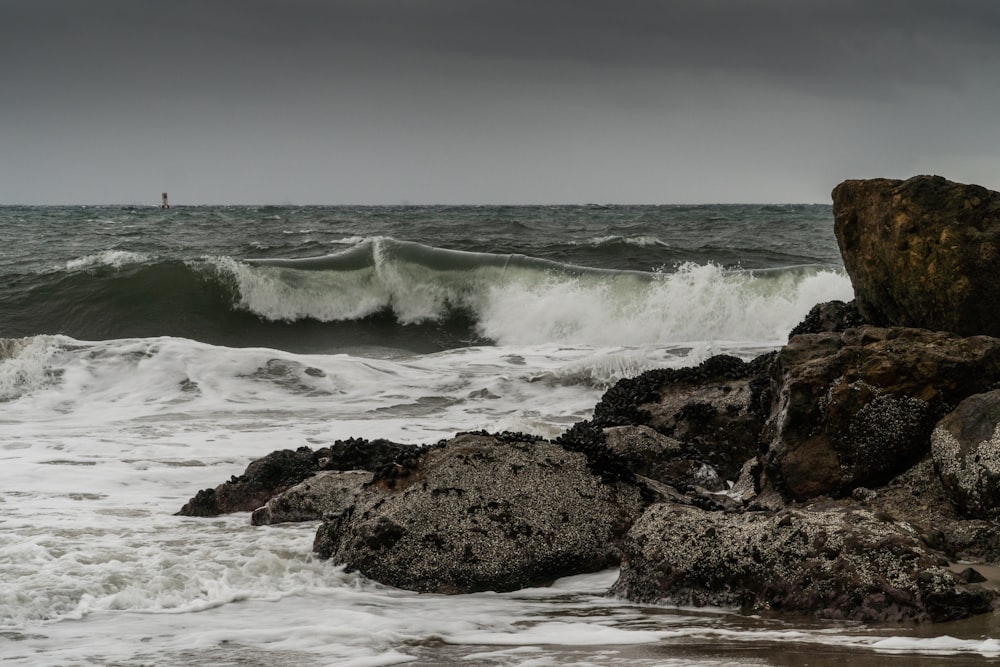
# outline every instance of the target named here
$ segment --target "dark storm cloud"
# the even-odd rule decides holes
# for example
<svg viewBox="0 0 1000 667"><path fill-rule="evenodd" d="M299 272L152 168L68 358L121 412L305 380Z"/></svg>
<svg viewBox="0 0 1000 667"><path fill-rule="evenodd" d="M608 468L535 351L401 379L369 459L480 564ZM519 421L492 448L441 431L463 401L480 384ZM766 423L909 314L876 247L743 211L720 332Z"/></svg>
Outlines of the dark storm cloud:
<svg viewBox="0 0 1000 667"><path fill-rule="evenodd" d="M852 92L898 83L955 84L978 62L996 62L1000 35L1000 2L904 0L690 0L682 2L644 1L433 0L291 1L234 0L153 2L146 0L49 1L5 0L3 31L3 54L17 57L3 68L33 76L32 65L64 84L82 78L109 86L131 84L157 74L171 82L231 77L240 82L256 80L269 83L283 75L302 78L409 69L419 64L408 59L438 56L504 65L519 73L525 65L577 65L605 72L636 68L661 71L713 71L758 76L790 85L816 88L835 83Z"/></svg>
<svg viewBox="0 0 1000 667"><path fill-rule="evenodd" d="M836 82L857 90L898 82L944 84L964 79L965 69L977 61L997 62L1000 27L1000 2L903 0L740 0L577 2L512 1L382 2L376 0L352 5L350 11L319 2L339 38L365 43L375 40L379 49L407 53L442 53L454 57L528 63L571 63L608 70L637 67L665 71L716 71L753 74L794 85Z"/></svg>
<svg viewBox="0 0 1000 667"><path fill-rule="evenodd" d="M604 66L712 67L761 70L776 76L814 74L816 70L833 71L879 55L887 66L913 70L915 77L938 56L948 57L978 51L985 56L996 55L996 38L1000 29L1000 6L990 2L932 2L916 0L863 1L837 0L708 0L680 2L523 2L471 2L405 3L410 9L394 13L401 3L365 2L370 13L360 23L372 30L388 21L394 41L425 49L443 49L458 55L512 57L530 61L563 59Z"/></svg>
<svg viewBox="0 0 1000 667"><path fill-rule="evenodd" d="M825 197L833 179L873 172L892 176L937 164L979 165L989 175L1000 151L992 126L1000 76L1000 3L971 0L693 0L683 1L505 0L0 0L0 200L53 193L53 180L78 184L62 198L117 197L151 187L140 178L199 192L191 197L241 199L263 196L321 201L463 200L564 201L592 197L637 201Z"/></svg>

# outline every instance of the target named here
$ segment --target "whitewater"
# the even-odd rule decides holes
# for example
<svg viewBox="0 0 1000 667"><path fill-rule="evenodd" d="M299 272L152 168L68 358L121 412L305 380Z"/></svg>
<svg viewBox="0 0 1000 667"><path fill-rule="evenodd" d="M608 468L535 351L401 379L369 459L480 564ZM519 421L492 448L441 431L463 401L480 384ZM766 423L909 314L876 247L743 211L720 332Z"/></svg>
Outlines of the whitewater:
<svg viewBox="0 0 1000 667"><path fill-rule="evenodd" d="M929 628L890 628L747 616L730 609L686 609L632 604L605 596L618 573L609 571L563 579L550 588L456 596L418 594L379 585L311 554L315 523L252 527L247 513L208 519L174 516L191 495L240 474L251 460L277 449L328 445L351 436L421 445L473 430L526 432L552 438L584 418L612 383L651 368L682 367L724 352L748 359L779 346L815 303L853 296L836 251L829 206L705 206L699 207L177 207L166 212L146 207L0 207L7 243L0 260L0 660L11 665L671 665L928 664L983 664L1000 657L992 618Z"/></svg>

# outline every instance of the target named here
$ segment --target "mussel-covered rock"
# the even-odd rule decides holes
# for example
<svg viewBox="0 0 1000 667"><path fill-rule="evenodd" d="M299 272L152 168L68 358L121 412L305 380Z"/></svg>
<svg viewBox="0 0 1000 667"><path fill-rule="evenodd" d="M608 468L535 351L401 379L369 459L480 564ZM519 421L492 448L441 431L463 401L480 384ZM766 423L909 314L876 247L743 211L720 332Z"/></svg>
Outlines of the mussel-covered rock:
<svg viewBox="0 0 1000 667"><path fill-rule="evenodd" d="M476 434L464 434L422 452L412 464L390 476L379 476L363 490L351 511L319 527L314 546L319 555L385 584L423 592L460 593L488 590L505 591L546 584L559 577L599 570L619 563L619 543L644 506L638 484L626 481L606 482L583 454L543 440L520 441Z"/></svg>

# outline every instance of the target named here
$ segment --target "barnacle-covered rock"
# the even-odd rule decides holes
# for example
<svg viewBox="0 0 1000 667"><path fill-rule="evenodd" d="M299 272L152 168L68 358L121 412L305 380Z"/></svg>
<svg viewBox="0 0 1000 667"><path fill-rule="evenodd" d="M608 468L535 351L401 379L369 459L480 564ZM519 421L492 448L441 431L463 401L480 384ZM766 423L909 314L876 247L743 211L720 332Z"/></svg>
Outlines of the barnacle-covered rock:
<svg viewBox="0 0 1000 667"><path fill-rule="evenodd" d="M317 469L312 450L306 446L295 450L278 450L251 462L242 475L236 476L212 489L202 489L176 513L185 516L215 516L234 512L251 511L263 505L271 498L313 475Z"/></svg>
<svg viewBox="0 0 1000 667"><path fill-rule="evenodd" d="M711 466L723 480L735 480L746 460L757 454L760 434L770 403L769 368L775 354L770 353L749 362L727 355L711 357L697 366L687 368L650 370L636 377L622 380L608 390L595 408L591 425L599 429L629 425L644 425L690 446L698 458Z"/></svg>
<svg viewBox="0 0 1000 667"><path fill-rule="evenodd" d="M354 507L343 515L320 526L313 548L319 555L388 585L425 592L460 593L488 590L505 591L546 584L559 577L599 570L619 563L619 543L644 506L639 485L628 481L604 481L584 454L547 441L508 439L476 434L462 434L440 445L423 450L403 475L377 478L363 490Z"/></svg>
<svg viewBox="0 0 1000 667"><path fill-rule="evenodd" d="M645 425L609 427L603 431L608 449L626 460L630 468L637 474L685 491L693 487L712 492L724 490L727 486L712 466L701 458L700 453L691 445L666 436Z"/></svg>
<svg viewBox="0 0 1000 667"><path fill-rule="evenodd" d="M800 334L830 332L841 332L854 327L860 326L866 323L855 302L830 301L818 304L811 309L802 322L795 326L789 334L789 338Z"/></svg>
<svg viewBox="0 0 1000 667"><path fill-rule="evenodd" d="M611 592L636 602L702 606L739 607L749 612L773 611L870 622L914 622L954 620L990 611L997 595L995 589L970 583L973 578L953 571L944 555L929 548L915 528L872 509L833 504L787 509L777 512L707 512L688 505L662 503L651 507L628 533L620 577Z"/></svg>
<svg viewBox="0 0 1000 667"><path fill-rule="evenodd" d="M337 440L333 444L315 451L305 445L294 450L288 449L277 450L251 462L243 473L213 488L201 490L183 506L178 515L207 517L242 511L252 511L265 505L269 500L323 470L366 470L372 472L381 469L413 451L414 447L382 439L368 440L361 438L352 438L345 440Z"/></svg>
<svg viewBox="0 0 1000 667"><path fill-rule="evenodd" d="M941 479L957 506L968 516L996 521L1000 520L1000 391L995 391L974 395L964 400L938 423L932 435L932 453Z"/></svg>
<svg viewBox="0 0 1000 667"><path fill-rule="evenodd" d="M930 451L930 434L935 422L952 406L972 394L982 392L1000 379L1000 339L982 336L966 337L920 329L875 327L866 325L844 331L796 335L778 353L773 367L773 405L762 435L766 450L762 456L764 468L762 486L780 491L793 499L805 499L827 494L844 497L857 487L878 487L909 467Z"/></svg>

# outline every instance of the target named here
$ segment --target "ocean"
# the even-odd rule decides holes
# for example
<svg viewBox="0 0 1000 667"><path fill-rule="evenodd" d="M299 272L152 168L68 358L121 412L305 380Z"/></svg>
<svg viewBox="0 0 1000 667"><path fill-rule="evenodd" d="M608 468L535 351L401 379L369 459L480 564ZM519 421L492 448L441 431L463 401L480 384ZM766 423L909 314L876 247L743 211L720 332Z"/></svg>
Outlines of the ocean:
<svg viewBox="0 0 1000 667"><path fill-rule="evenodd" d="M835 665L977 665L1000 659L1000 628L993 616L945 626L886 627L628 603L605 595L617 574L613 570L564 579L549 588L455 596L417 594L380 585L311 555L316 522L252 527L247 513L207 519L173 515L196 492L240 474L251 460L277 449L323 446L352 436L424 445L468 430L519 431L552 438L584 418L613 382L651 368L689 366L721 352L749 359L779 346L815 303L853 297L836 245L829 205L708 205L704 206L407 206L385 207L208 206L0 207L0 660L6 665L522 665Z"/></svg>

